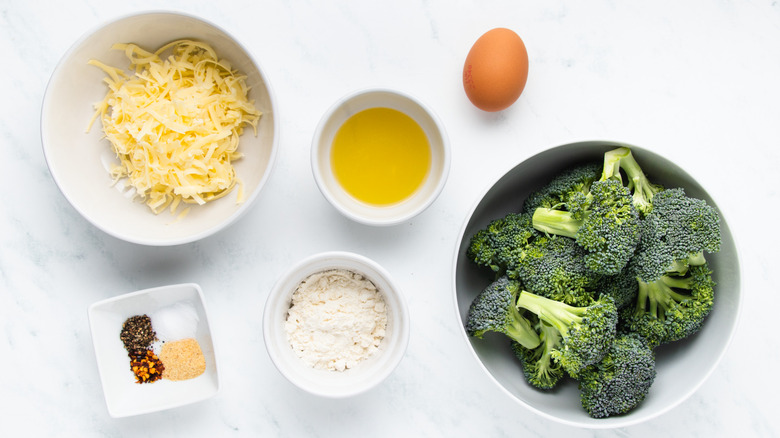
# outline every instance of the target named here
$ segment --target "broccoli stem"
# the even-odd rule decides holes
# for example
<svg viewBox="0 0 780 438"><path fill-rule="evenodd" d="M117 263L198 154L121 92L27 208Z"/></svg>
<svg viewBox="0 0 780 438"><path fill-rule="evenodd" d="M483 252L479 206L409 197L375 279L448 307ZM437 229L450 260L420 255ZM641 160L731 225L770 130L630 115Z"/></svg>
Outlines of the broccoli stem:
<svg viewBox="0 0 780 438"><path fill-rule="evenodd" d="M534 329L526 318L520 314L516 307L512 306L512 312L514 316L512 324L506 327L507 335L527 349L533 349L539 346L541 342L540 336Z"/></svg>
<svg viewBox="0 0 780 438"><path fill-rule="evenodd" d="M541 321L550 325L558 330L564 337L568 335L570 326L580 323L582 320L587 308L571 306L559 301L554 300L533 294L521 291L517 300L517 306L527 310L537 315Z"/></svg>
<svg viewBox="0 0 780 438"><path fill-rule="evenodd" d="M629 149L628 153L620 159L620 168L624 170L630 181L629 186L633 192L633 197L634 205L640 210L646 212L652 208L652 199L655 193L660 192L660 187L650 182L633 156Z"/></svg>
<svg viewBox="0 0 780 438"><path fill-rule="evenodd" d="M666 270L667 273L675 275L685 275L687 272L690 266L700 266L705 264L706 262L703 252L700 251L692 254L686 259L675 260Z"/></svg>
<svg viewBox="0 0 780 438"><path fill-rule="evenodd" d="M705 264L706 262L704 255L702 251L700 251L696 253L689 256L687 260L689 265L692 266L701 266Z"/></svg>
<svg viewBox="0 0 780 438"><path fill-rule="evenodd" d="M682 275L686 274L689 267L687 260L675 260L666 270L666 272L672 274L677 274Z"/></svg>
<svg viewBox="0 0 780 438"><path fill-rule="evenodd" d="M641 186L646 186L650 183L639 165L628 148L620 148L625 150L619 161L619 167L626 172L626 174L630 180L634 183L635 188L639 188Z"/></svg>
<svg viewBox="0 0 780 438"><path fill-rule="evenodd" d="M544 233L557 235L574 238L577 232L583 224L584 219L575 219L570 212L540 207L533 212L532 223L534 228Z"/></svg>
<svg viewBox="0 0 780 438"><path fill-rule="evenodd" d="M684 289L691 289L691 279L683 278L677 278L668 276L664 276L655 282L648 283L638 280L639 290L637 300L637 312L645 312L655 317L660 320L664 320L666 312L676 306L680 302L690 299L690 297L674 290L673 288Z"/></svg>
<svg viewBox="0 0 780 438"><path fill-rule="evenodd" d="M561 337L557 329L543 322L539 324L540 338L544 345L542 354L538 360L540 365L538 373L540 380L547 381L552 381L556 380L555 375L560 368L560 364L552 360L553 352L559 346Z"/></svg>
<svg viewBox="0 0 780 438"><path fill-rule="evenodd" d="M628 186L632 193L632 199L635 206L641 212L647 214L652 208L652 199L655 193L659 192L663 188L650 182L633 156L630 148L625 147L622 147L606 152L604 156L604 166L601 181L614 177L621 181L620 168L625 172L629 180Z"/></svg>
<svg viewBox="0 0 780 438"><path fill-rule="evenodd" d="M623 159L631 154L630 148L621 147L616 149L609 151L604 154L604 161L603 172L601 177L601 181L614 177L622 181L622 177L619 171Z"/></svg>
<svg viewBox="0 0 780 438"><path fill-rule="evenodd" d="M667 287L674 288L684 289L691 290L692 281L691 277L682 277L666 276L666 275L661 277L660 281L664 283Z"/></svg>

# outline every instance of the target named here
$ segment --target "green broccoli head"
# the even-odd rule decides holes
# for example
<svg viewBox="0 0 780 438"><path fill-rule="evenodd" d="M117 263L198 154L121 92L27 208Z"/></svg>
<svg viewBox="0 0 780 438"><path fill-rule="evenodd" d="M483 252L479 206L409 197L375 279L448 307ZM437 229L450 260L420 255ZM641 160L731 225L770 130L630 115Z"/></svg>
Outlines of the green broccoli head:
<svg viewBox="0 0 780 438"><path fill-rule="evenodd" d="M512 343L512 349L516 357L520 360L525 379L528 383L537 388L546 390L554 388L566 375L561 365L553 359L553 352L561 348L561 335L558 330L544 323L537 324L541 340L541 344L537 347L533 349L528 349L515 342Z"/></svg>
<svg viewBox="0 0 780 438"><path fill-rule="evenodd" d="M551 353L553 359L561 365L568 374L575 378L586 367L601 360L615 337L618 318L617 310L611 297L601 296L591 304L587 306L572 306L522 290L517 299L517 306L536 315L541 324L546 324L559 332L561 337L561 346Z"/></svg>
<svg viewBox="0 0 780 438"><path fill-rule="evenodd" d="M593 183L591 187L592 202L589 213L575 236L576 242L590 253L585 258L586 265L592 270L605 275L614 275L619 273L627 264L634 252L640 237L639 230L639 217L626 189L617 180L608 180Z"/></svg>
<svg viewBox="0 0 780 438"><path fill-rule="evenodd" d="M635 305L624 308L620 315L620 325L621 331L638 333L655 346L683 339L692 335L700 330L714 303L714 291L715 283L711 277L711 271L706 263L701 265L681 264L686 268L680 272L668 272L655 281L648 283L638 280L638 293Z"/></svg>
<svg viewBox="0 0 780 438"><path fill-rule="evenodd" d="M472 236L466 254L467 258L479 266L486 267L495 273L497 277L502 275L509 269L513 269L521 255L524 245L540 234L532 227L530 214L510 213L504 217L494 220L488 224L486 228L480 230Z"/></svg>
<svg viewBox="0 0 780 438"><path fill-rule="evenodd" d="M520 312L515 305L515 301L520 289L520 283L503 275L484 289L475 297L470 306L465 325L466 332L470 336L480 338L487 332L495 332L503 334L527 348L536 348L541 342L539 336L530 323Z"/></svg>
<svg viewBox="0 0 780 438"><path fill-rule="evenodd" d="M618 275L608 276L602 276L596 289L602 294L612 297L618 310L622 309L634 303L638 293L638 283L630 262Z"/></svg>
<svg viewBox="0 0 780 438"><path fill-rule="evenodd" d="M557 209L537 208L532 216L532 225L540 232L574 238L577 243L588 251L584 261L588 268L599 274L606 275L616 275L624 268L633 255L640 237L639 216L632 202L628 189L615 179L593 182L587 196L590 202L579 206L576 212Z"/></svg>
<svg viewBox="0 0 780 438"><path fill-rule="evenodd" d="M632 261L637 277L647 283L653 282L665 274L671 265L679 260L685 260L696 254L704 252L718 252L721 244L720 219L717 210L702 200L686 196L683 189L675 188L658 192L653 199L653 208L640 222L641 237L637 247L637 251Z"/></svg>
<svg viewBox="0 0 780 438"><path fill-rule="evenodd" d="M655 358L652 350L648 343L642 337L632 334L624 334L616 338L601 361L588 367L581 372L578 379L582 406L593 418L602 418L626 413L635 407L645 399L656 376Z"/></svg>
<svg viewBox="0 0 780 438"><path fill-rule="evenodd" d="M577 204L582 202L584 196L589 192L591 184L599 179L603 168L598 163L590 163L574 167L563 172L556 176L542 188L530 194L526 199L523 206L523 211L531 213L539 207L550 208L559 208L560 205Z"/></svg>
<svg viewBox="0 0 780 438"><path fill-rule="evenodd" d="M586 267L585 260L587 252L572 239L553 235L537 237L525 247L514 271L510 271L509 275L520 279L523 283L524 288L530 292L572 305L583 306L593 301L595 292L602 276Z"/></svg>

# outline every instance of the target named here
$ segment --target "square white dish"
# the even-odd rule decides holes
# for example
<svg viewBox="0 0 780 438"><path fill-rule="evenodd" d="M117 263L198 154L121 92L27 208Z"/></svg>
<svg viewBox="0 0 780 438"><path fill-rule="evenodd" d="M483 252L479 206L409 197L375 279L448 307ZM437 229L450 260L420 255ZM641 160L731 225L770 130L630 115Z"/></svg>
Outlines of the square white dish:
<svg viewBox="0 0 780 438"><path fill-rule="evenodd" d="M109 414L115 418L144 414L178 407L207 399L217 394L220 386L214 341L212 337L202 290L197 284L187 283L142 290L114 297L94 303L87 309L98 369ZM175 304L189 302L195 309L199 318L195 337L205 357L206 369L204 373L192 379L180 381L160 380L150 383L137 384L130 368L130 358L120 338L120 332L126 319L135 315L151 314L158 310Z"/></svg>

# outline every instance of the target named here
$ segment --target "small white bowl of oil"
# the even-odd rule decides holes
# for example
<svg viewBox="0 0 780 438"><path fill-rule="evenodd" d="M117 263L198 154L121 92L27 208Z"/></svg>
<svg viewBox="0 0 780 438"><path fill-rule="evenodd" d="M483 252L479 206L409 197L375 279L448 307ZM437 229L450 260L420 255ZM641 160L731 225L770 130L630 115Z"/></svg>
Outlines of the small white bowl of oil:
<svg viewBox="0 0 780 438"><path fill-rule="evenodd" d="M450 147L443 124L427 106L412 96L390 89L370 89L354 92L340 99L328 109L318 125L313 138L311 157L313 174L320 191L337 210L347 217L363 224L383 226L402 223L419 214L432 204L444 187L450 168Z"/></svg>

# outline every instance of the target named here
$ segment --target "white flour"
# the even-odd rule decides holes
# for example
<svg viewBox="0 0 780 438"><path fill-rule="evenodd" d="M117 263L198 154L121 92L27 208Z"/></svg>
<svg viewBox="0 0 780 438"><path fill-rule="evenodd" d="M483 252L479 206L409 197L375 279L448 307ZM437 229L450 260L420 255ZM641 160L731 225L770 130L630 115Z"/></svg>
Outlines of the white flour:
<svg viewBox="0 0 780 438"><path fill-rule="evenodd" d="M329 270L311 275L300 284L294 293L285 326L290 344L299 357L312 368L342 371L351 368L374 353L384 337L387 323L387 311L383 297L374 284L359 274L346 270Z"/></svg>

